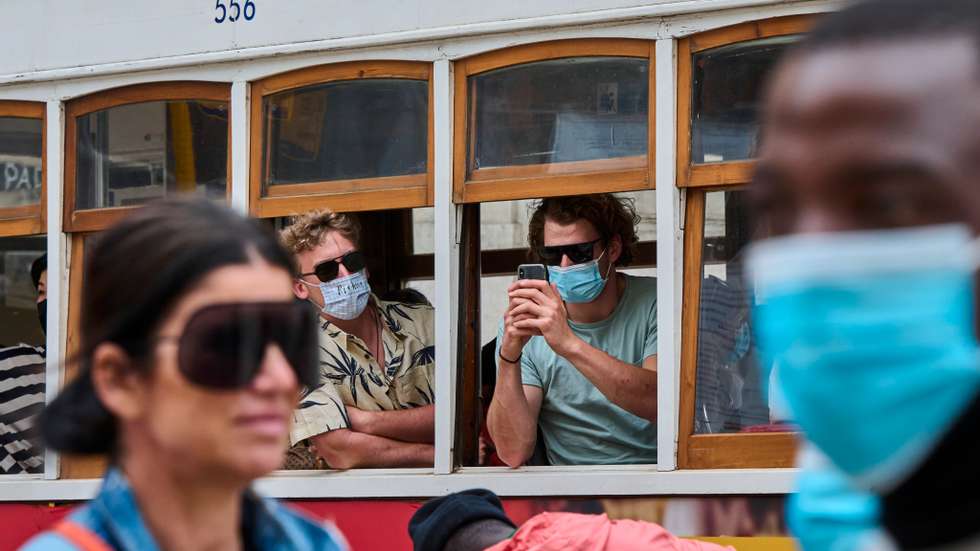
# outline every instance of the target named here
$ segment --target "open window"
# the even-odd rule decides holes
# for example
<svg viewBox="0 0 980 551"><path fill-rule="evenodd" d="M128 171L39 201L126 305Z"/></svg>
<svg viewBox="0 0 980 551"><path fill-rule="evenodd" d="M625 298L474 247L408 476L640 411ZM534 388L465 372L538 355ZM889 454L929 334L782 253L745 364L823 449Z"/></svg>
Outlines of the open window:
<svg viewBox="0 0 980 551"><path fill-rule="evenodd" d="M541 262L529 252L528 233L529 222L540 197L506 201L485 202L465 206L461 232L460 323L458 331L460 345L458 358L456 438L455 444L456 462L464 467L505 465L495 454L495 444L486 426L486 413L493 396L497 370L496 341L501 321L508 305L507 288L515 280L519 264ZM616 193L616 197L630 201L639 219L635 229L639 240L630 266L618 268L619 272L635 276L656 277L656 212L654 191ZM548 452L541 432L534 455L525 464L531 466L549 465ZM656 401L656 394L649 398Z"/></svg>
<svg viewBox="0 0 980 551"><path fill-rule="evenodd" d="M46 216L46 187L44 183L45 137L45 104L36 102L0 101L0 236L12 236L44 233Z"/></svg>
<svg viewBox="0 0 980 551"><path fill-rule="evenodd" d="M743 269L743 252L754 231L742 188L750 182L759 135L759 115L762 87L781 55L808 27L812 18L795 16L741 24L698 34L680 40L678 50L678 186L686 188L680 415L677 465L682 468L792 467L796 446L795 427L788 423L772 384L777 366L764 366L756 352L749 314L755 298Z"/></svg>
<svg viewBox="0 0 980 551"><path fill-rule="evenodd" d="M591 193L599 190L612 192L654 188L653 100L654 42L628 39L584 39L546 42L497 50L461 60L455 63L454 148L454 199L460 203Z"/></svg>
<svg viewBox="0 0 980 551"><path fill-rule="evenodd" d="M220 200L227 198L230 178L230 127L229 120L230 86L226 84L198 82L175 82L136 85L99 92L67 102L66 113L64 226L67 232L92 231L106 228L132 208L149 201L179 193L197 194Z"/></svg>
<svg viewBox="0 0 980 551"><path fill-rule="evenodd" d="M421 207L432 204L432 165L431 63L404 61L376 61L343 63L301 69L256 81L252 84L250 181L251 209L259 217L284 216L316 206L327 206L342 211Z"/></svg>
<svg viewBox="0 0 980 551"><path fill-rule="evenodd" d="M36 102L0 101L0 413L0 476L15 475L38 476L44 472L44 459L34 421L45 404L45 320L39 302L44 299L47 283L46 263L41 263L46 251L46 186L44 182L45 136L45 104Z"/></svg>

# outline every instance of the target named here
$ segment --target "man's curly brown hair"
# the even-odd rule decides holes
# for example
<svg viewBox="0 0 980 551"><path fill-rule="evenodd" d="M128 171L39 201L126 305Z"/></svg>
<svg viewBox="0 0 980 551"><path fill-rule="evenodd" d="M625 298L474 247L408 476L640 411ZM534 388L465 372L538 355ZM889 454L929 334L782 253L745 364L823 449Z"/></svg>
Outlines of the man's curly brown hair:
<svg viewBox="0 0 980 551"><path fill-rule="evenodd" d="M295 255L312 249L320 245L323 239L328 232L334 231L338 232L353 243L359 249L361 229L356 217L342 213L337 213L328 209L317 209L293 217L289 226L280 231L281 242L291 254Z"/></svg>
<svg viewBox="0 0 980 551"><path fill-rule="evenodd" d="M535 205L535 209L529 221L528 238L532 258L538 258L538 253L544 245L544 230L545 220L549 219L561 225L567 225L583 219L591 223L604 243L608 243L612 237L618 235L622 239L623 250L615 265L623 267L627 266L632 262L638 240L636 227L640 220L632 200L627 198L618 198L610 194L593 194L588 195L548 198L542 200Z"/></svg>

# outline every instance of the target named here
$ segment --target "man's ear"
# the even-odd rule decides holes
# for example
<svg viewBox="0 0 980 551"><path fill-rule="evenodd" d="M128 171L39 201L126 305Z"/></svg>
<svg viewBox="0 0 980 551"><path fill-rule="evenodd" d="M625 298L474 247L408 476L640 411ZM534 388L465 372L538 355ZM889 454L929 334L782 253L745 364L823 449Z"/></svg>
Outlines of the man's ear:
<svg viewBox="0 0 980 551"><path fill-rule="evenodd" d="M113 415L123 420L135 419L141 415L145 404L144 398L146 381L134 368L132 359L126 351L114 343L108 342L98 345L92 355L92 379L94 388L100 400Z"/></svg>
<svg viewBox="0 0 980 551"><path fill-rule="evenodd" d="M309 296L309 291L306 285L298 279L293 280L293 290L294 294L298 299L303 300L307 300Z"/></svg>
<svg viewBox="0 0 980 551"><path fill-rule="evenodd" d="M607 253L611 264L615 265L622 255L623 249L623 245L621 237L618 235L614 235L609 241L607 248L608 248Z"/></svg>

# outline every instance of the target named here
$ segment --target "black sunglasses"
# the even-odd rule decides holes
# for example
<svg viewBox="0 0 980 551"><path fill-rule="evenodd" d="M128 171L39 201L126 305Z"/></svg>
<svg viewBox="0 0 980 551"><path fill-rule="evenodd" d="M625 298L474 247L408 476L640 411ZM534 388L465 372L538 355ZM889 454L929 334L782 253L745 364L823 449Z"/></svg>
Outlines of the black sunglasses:
<svg viewBox="0 0 980 551"><path fill-rule="evenodd" d="M206 306L193 314L179 338L178 369L190 382L209 388L224 390L238 389L248 386L261 369L263 359L269 344L277 345L294 371L300 383L307 387L315 387L319 382L317 344L318 340L316 323L311 308L299 301L284 302L222 303Z"/></svg>
<svg viewBox="0 0 980 551"><path fill-rule="evenodd" d="M342 263L350 273L354 273L364 269L366 265L366 261L364 255L359 251L350 251L342 256L322 261L316 264L312 272L298 274L301 276L315 275L320 282L327 282L331 281L337 277L339 270L339 265Z"/></svg>
<svg viewBox="0 0 980 551"><path fill-rule="evenodd" d="M594 256L594 245L602 240L601 238L587 242L557 246L545 246L539 249L538 254L544 264L551 266L557 266L561 264L563 256L567 256L575 265L593 260Z"/></svg>

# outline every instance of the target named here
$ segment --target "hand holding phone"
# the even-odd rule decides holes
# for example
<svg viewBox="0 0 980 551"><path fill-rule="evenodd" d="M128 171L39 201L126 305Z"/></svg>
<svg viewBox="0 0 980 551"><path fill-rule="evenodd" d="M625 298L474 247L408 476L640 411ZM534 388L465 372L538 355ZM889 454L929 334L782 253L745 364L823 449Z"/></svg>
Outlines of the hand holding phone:
<svg viewBox="0 0 980 551"><path fill-rule="evenodd" d="M519 280L521 279L542 280L547 281L549 280L547 267L542 264L521 264L518 268L517 276Z"/></svg>

